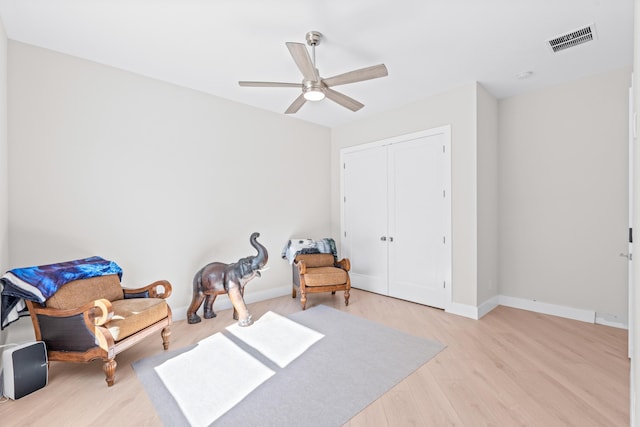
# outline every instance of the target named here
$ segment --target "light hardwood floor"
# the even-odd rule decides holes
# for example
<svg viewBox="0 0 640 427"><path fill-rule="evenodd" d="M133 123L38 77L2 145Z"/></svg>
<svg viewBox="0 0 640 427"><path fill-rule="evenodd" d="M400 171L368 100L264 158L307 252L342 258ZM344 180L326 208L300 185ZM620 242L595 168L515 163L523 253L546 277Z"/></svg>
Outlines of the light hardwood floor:
<svg viewBox="0 0 640 427"><path fill-rule="evenodd" d="M441 342L448 347L349 421L347 427L372 426L624 426L629 425L629 361L627 357L627 331L499 306L479 321L448 314L440 310L353 289L349 307L345 307L342 295L314 294L309 297L308 306L323 304L412 334ZM80 364L52 362L47 387L16 401L6 401L0 404L0 426L158 426L162 424L131 366L133 361L162 352L161 339L158 335L117 356L116 384L108 389L99 362ZM232 323L231 310L217 312L219 317L189 326L185 320L174 322L170 349L176 349L196 342ZM300 310L299 301L286 296L249 305L255 319L269 310L286 315ZM366 375L366 367L362 367L362 375Z"/></svg>

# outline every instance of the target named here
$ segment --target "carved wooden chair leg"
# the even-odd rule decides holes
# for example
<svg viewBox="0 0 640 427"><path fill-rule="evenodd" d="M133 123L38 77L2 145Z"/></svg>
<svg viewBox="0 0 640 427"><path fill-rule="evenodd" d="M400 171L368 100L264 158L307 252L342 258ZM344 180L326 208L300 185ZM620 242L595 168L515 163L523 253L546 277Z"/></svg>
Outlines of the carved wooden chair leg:
<svg viewBox="0 0 640 427"><path fill-rule="evenodd" d="M294 298L295 299L297 295L296 288L295 284L292 284L292 298Z"/></svg>
<svg viewBox="0 0 640 427"><path fill-rule="evenodd" d="M346 306L348 306L349 302L350 292L347 288L344 293L345 305Z"/></svg>
<svg viewBox="0 0 640 427"><path fill-rule="evenodd" d="M161 332L161 334L163 342L163 346L164 350L168 350L169 348L170 341L171 331L170 327L166 326L168 327L163 328Z"/></svg>
<svg viewBox="0 0 640 427"><path fill-rule="evenodd" d="M107 384L109 387L113 386L115 379L115 372L117 365L117 361L116 363L115 358L112 358L108 360L103 364L103 370L106 376L106 380Z"/></svg>
<svg viewBox="0 0 640 427"><path fill-rule="evenodd" d="M305 310L306 308L306 304L307 298L305 290L301 287L300 291L301 297L301 302L302 310Z"/></svg>

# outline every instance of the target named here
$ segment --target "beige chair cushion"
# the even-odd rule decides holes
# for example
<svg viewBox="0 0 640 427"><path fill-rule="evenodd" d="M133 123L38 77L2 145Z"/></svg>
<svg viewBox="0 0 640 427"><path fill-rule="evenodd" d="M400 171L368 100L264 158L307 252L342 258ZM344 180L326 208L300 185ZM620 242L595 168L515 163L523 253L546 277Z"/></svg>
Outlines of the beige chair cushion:
<svg viewBox="0 0 640 427"><path fill-rule="evenodd" d="M156 298L132 298L113 301L112 304L114 314L113 318L105 325L108 328L116 342L125 338L167 317L168 313L167 304L164 299Z"/></svg>
<svg viewBox="0 0 640 427"><path fill-rule="evenodd" d="M334 256L331 254L323 254L303 254L297 255L295 261L304 261L306 267L315 267L334 266Z"/></svg>
<svg viewBox="0 0 640 427"><path fill-rule="evenodd" d="M318 267L314 268L307 268L304 277L305 283L307 287L320 286L328 286L346 284L348 275L346 271L340 268L332 267Z"/></svg>
<svg viewBox="0 0 640 427"><path fill-rule="evenodd" d="M52 296L45 302L46 306L50 308L61 309L72 309L77 308L89 302L103 298L113 302L124 298L122 289L119 278L117 274L108 275L72 281L64 285Z"/></svg>

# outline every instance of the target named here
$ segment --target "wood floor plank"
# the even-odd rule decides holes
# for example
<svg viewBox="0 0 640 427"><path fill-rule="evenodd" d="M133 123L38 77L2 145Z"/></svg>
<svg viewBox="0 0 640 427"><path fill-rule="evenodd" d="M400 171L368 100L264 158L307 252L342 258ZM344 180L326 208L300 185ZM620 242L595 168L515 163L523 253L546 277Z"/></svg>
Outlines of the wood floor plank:
<svg viewBox="0 0 640 427"><path fill-rule="evenodd" d="M361 427L384 426L390 425L385 412L383 399L379 399L373 402L362 411L356 415L343 426L345 427Z"/></svg>
<svg viewBox="0 0 640 427"><path fill-rule="evenodd" d="M349 307L345 307L342 295L315 294L308 298L308 307L323 304L410 334L441 342L445 349L346 423L347 427L426 426L625 426L629 419L629 360L627 356L627 331L504 307L498 307L478 321L446 313L441 310L353 289ZM48 387L15 401L0 403L0 422L11 420L7 425L32 426L131 425L156 427L163 425L131 366L134 361L163 352L160 337L150 337L141 344L118 355L115 386L107 388L99 361L86 364L51 362ZM174 322L170 349L188 346L234 323L230 310L223 310L214 318L191 326L183 320ZM286 315L301 310L299 300L285 296L252 304L248 307L256 320L269 310Z"/></svg>
<svg viewBox="0 0 640 427"><path fill-rule="evenodd" d="M463 425L462 421L456 412L440 384L436 381L427 365L425 365L417 370L415 374L410 376L405 380L411 387L415 400L422 403L421 412L423 425L442 426Z"/></svg>

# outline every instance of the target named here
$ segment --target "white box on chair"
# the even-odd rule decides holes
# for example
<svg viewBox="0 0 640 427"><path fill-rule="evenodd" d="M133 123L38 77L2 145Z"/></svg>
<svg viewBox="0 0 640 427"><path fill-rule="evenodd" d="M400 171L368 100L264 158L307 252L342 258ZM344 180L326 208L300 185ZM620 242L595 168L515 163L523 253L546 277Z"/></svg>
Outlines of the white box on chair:
<svg viewBox="0 0 640 427"><path fill-rule="evenodd" d="M2 355L2 360L4 383L4 395L9 398L15 400L23 397L46 386L48 379L48 369L46 348L44 342L37 341L18 345L14 347L7 348Z"/></svg>

